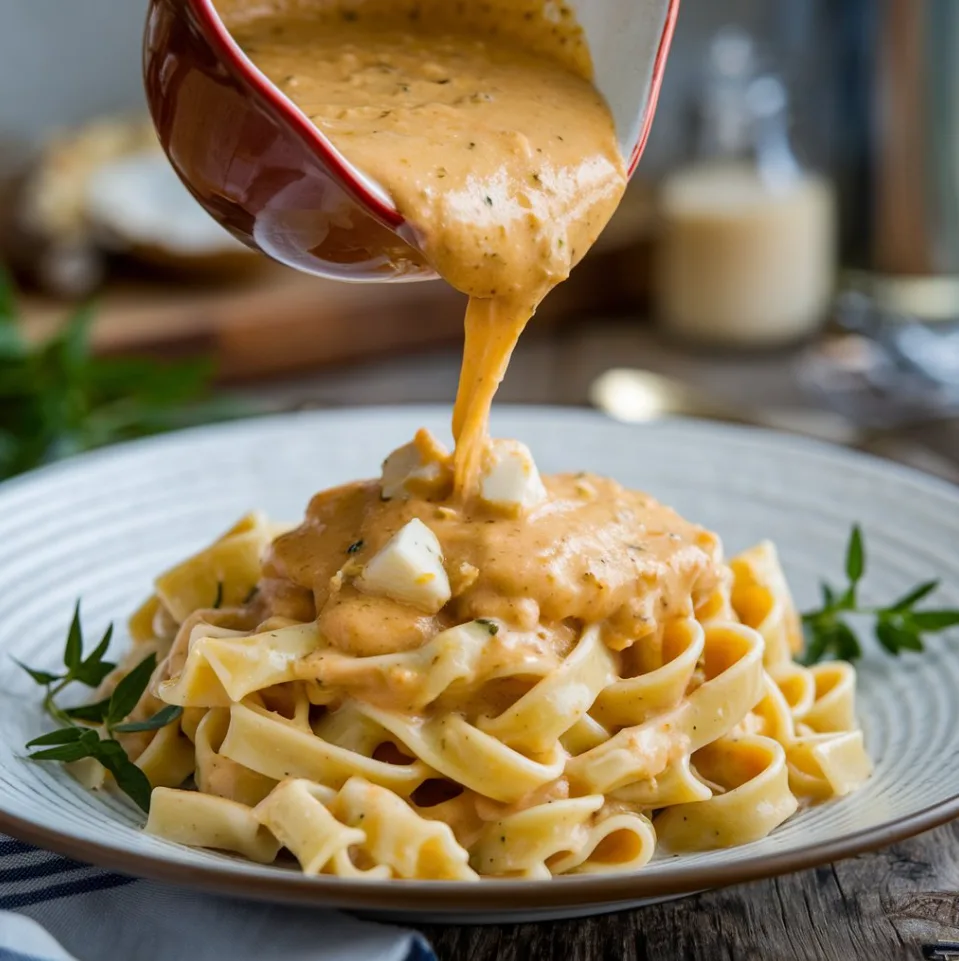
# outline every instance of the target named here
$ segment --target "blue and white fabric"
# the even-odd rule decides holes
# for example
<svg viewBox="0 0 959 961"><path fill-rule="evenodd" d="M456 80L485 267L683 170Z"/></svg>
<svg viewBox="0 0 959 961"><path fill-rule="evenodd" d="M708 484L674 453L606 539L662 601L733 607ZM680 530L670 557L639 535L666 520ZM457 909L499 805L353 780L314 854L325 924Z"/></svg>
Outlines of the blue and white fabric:
<svg viewBox="0 0 959 961"><path fill-rule="evenodd" d="M0 837L0 961L228 961L437 961L421 934L357 918L327 909L263 904L205 894L105 871L35 848L20 841Z"/></svg>

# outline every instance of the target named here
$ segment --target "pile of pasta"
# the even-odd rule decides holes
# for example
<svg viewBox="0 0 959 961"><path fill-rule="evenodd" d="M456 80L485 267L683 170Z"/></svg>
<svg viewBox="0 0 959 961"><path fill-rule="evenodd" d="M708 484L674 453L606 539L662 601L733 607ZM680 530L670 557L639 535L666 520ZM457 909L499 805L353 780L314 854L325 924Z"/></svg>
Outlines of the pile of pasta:
<svg viewBox="0 0 959 961"><path fill-rule="evenodd" d="M287 848L307 873L347 877L474 880L487 876L543 879L565 874L636 871L659 850L675 853L741 844L761 838L791 816L799 805L845 795L869 776L870 767L854 712L854 669L836 661L807 668L792 661L800 641L798 619L773 546L765 542L731 560L728 579L694 614L664 623L658 643L645 646L641 672L621 678L596 626L585 628L570 651L495 715L470 716L467 694L490 673L483 654L498 625L483 619L445 630L416 650L358 658L326 649L315 625L276 617L250 625L250 601L261 574L261 557L277 530L256 514L246 517L214 544L157 579L156 592L131 620L132 648L117 677L154 651L161 660L152 684L132 717L148 717L167 703L184 707L179 719L158 731L124 735L124 747L154 785L147 831L175 842L230 852L267 864ZM384 710L362 694L382 683L407 686L410 711ZM320 684L309 668L319 655L336 659L343 686Z"/></svg>

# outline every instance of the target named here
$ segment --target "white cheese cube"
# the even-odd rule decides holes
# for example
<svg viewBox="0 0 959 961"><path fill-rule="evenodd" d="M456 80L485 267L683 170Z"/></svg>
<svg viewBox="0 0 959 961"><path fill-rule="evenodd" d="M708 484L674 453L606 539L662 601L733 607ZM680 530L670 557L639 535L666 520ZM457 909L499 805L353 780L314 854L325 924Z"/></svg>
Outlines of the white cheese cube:
<svg viewBox="0 0 959 961"><path fill-rule="evenodd" d="M491 442L480 480L480 496L482 500L495 507L513 512L531 509L546 499L546 491L527 445L511 440L497 440Z"/></svg>
<svg viewBox="0 0 959 961"><path fill-rule="evenodd" d="M440 487L449 476L448 451L425 430L418 433L416 440L397 449L388 456L382 465L381 488L383 498L388 500L398 497L408 497L415 492L428 495Z"/></svg>
<svg viewBox="0 0 959 961"><path fill-rule="evenodd" d="M354 583L359 590L372 595L388 597L399 602L408 604L429 613L437 613L451 597L450 584L444 567L441 547L434 533L420 519L413 519L397 532L378 553L372 557Z"/></svg>

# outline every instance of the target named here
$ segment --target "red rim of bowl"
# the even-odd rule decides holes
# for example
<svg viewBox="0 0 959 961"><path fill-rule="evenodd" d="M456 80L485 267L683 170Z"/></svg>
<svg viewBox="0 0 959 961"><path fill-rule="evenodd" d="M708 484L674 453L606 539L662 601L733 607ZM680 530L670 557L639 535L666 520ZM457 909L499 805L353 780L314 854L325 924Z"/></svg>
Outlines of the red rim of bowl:
<svg viewBox="0 0 959 961"><path fill-rule="evenodd" d="M678 16L680 0L670 0L655 59L643 121L638 137L631 154L628 169L628 176L632 176L644 151L651 129L657 106L668 56Z"/></svg>
<svg viewBox="0 0 959 961"><path fill-rule="evenodd" d="M315 150L329 167L335 171L342 186L375 216L391 228L396 229L404 225L405 220L393 204L387 203L368 188L362 177L318 128L311 123L303 112L273 84L245 54L227 30L216 11L212 0L186 0L207 40L211 45L255 94L266 100L291 128Z"/></svg>
<svg viewBox="0 0 959 961"><path fill-rule="evenodd" d="M252 91L268 102L273 109L283 117L286 123L320 155L325 163L336 172L342 185L360 203L369 209L372 214L394 230L407 223L393 204L386 202L367 187L361 174L343 156L326 136L310 122L303 112L271 82L245 54L227 30L214 7L213 0L186 0L208 42ZM632 175L646 146L655 113L678 13L680 0L670 0L656 55L641 127L629 158L628 175Z"/></svg>

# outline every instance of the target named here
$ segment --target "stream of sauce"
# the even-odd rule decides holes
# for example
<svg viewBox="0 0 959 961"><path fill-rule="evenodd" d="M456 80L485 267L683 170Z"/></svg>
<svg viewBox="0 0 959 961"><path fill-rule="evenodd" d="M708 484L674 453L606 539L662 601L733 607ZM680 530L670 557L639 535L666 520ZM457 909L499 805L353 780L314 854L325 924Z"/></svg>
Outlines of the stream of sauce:
<svg viewBox="0 0 959 961"><path fill-rule="evenodd" d="M470 296L466 317L464 356L453 420L455 497L466 501L474 492L487 441L490 405L520 334L545 295L564 278L595 241L621 199L627 176L607 104L591 83L591 63L583 35L567 6L535 0L369 0L356 4L301 0L223 0L217 5L232 34L254 63L298 106L352 164L383 186L418 234L427 259L447 282Z"/></svg>

